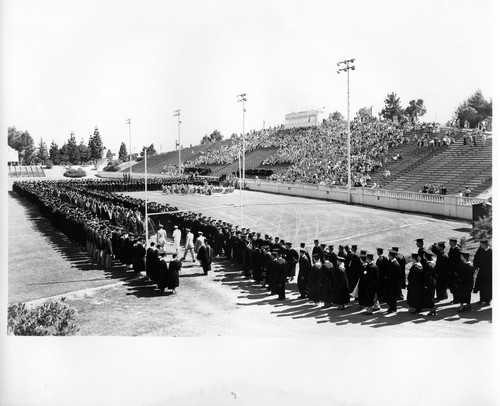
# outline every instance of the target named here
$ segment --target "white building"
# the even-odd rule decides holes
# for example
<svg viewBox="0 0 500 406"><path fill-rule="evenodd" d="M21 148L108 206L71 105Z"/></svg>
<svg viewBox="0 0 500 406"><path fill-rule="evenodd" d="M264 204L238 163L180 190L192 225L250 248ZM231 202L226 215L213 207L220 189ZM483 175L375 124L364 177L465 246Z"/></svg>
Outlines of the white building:
<svg viewBox="0 0 500 406"><path fill-rule="evenodd" d="M323 113L323 111L317 110L310 110L308 111L297 112L295 113L293 112L286 115L285 118L285 128L293 128L304 127L317 126L319 123L319 113Z"/></svg>

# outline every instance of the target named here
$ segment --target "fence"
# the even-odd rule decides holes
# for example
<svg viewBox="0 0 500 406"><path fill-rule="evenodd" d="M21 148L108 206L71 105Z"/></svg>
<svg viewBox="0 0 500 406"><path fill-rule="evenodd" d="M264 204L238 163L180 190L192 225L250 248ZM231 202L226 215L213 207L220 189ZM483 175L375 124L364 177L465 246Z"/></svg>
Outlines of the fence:
<svg viewBox="0 0 500 406"><path fill-rule="evenodd" d="M450 195L429 194L381 189L359 188L351 188L350 203L387 209L443 216L468 220L472 220L472 205L485 202L485 199L461 197ZM285 183L262 180L246 179L246 189L271 193L344 202L348 202L348 188L343 186L327 186L296 183Z"/></svg>

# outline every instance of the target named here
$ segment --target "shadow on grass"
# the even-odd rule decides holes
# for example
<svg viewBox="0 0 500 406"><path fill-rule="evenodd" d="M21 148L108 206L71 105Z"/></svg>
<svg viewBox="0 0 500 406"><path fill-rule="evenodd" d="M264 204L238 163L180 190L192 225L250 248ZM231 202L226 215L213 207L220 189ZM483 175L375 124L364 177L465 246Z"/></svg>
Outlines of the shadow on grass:
<svg viewBox="0 0 500 406"><path fill-rule="evenodd" d="M92 276L95 276L95 272L102 271L102 277L86 278L79 279L73 278L71 280L44 282L33 283L28 285L54 285L61 284L97 281L101 280L104 281L114 280L128 282L137 278L136 274L132 272L118 261L114 259L112 268L107 269L92 262L89 255L85 250L85 247L75 242L53 226L50 221L42 216L37 206L24 199L19 197L15 192L9 190L9 195L25 210L26 214L25 219L33 225L35 232L40 234L51 248L60 254L62 258L66 260L72 268L83 273L93 271ZM74 274L78 277L80 275Z"/></svg>

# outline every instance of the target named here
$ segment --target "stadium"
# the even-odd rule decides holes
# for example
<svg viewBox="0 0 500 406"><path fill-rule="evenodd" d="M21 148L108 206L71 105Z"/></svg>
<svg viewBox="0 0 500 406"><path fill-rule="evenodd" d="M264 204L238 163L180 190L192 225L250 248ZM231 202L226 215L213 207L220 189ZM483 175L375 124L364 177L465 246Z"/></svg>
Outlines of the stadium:
<svg viewBox="0 0 500 406"><path fill-rule="evenodd" d="M9 304L23 303L32 307L63 298L65 304L74 310L75 333L85 335L256 336L397 336L488 337L491 333L491 305L474 305L473 311L458 313L449 286L446 299L436 300L437 315L414 314L406 302L412 253L417 251L415 240L422 237L429 252L439 242L454 238L474 258L480 240L491 236L471 237L473 223L490 214L492 175L492 143L490 131L440 127L430 124L402 125L358 113L350 124L352 185L347 185L346 143L346 120L331 117L323 122L303 125L283 126L250 132L227 141L216 141L180 150L147 156L112 172L91 168L84 179L67 180L57 168L45 169L40 166L10 165L9 220ZM287 242L298 257L299 247L310 253L317 239L333 255L348 255L340 247L358 245L363 261L381 247L386 255L396 246L405 258L402 291L395 314L386 314L387 307L375 297L379 311L367 313L352 291L360 277L351 282L351 296L344 311L329 306L328 299L305 300L298 287L299 265L286 278L286 299L281 301L267 289L270 281L260 276L266 267L254 253L267 245L273 251L284 250ZM166 290L147 268L146 249L157 244L160 227L166 231L166 243L160 247L169 263L174 252L184 256L176 289ZM191 262L185 253L187 228L205 235L211 265L205 270L197 248ZM182 232L176 247L173 237L174 226ZM472 295L472 304L480 300L476 290ZM245 142L245 163L240 157ZM24 224L19 218L32 219ZM33 272L40 267L46 272Z"/></svg>

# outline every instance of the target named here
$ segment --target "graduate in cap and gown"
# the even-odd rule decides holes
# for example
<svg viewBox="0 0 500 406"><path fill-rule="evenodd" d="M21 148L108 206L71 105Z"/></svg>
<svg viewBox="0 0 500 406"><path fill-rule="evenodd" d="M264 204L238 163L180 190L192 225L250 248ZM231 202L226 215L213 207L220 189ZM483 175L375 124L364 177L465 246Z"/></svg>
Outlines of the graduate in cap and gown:
<svg viewBox="0 0 500 406"><path fill-rule="evenodd" d="M172 291L172 293L176 294L176 289L179 285L179 272L182 267L182 262L178 258L177 252L172 254L172 259L168 267L166 282L166 287Z"/></svg>
<svg viewBox="0 0 500 406"><path fill-rule="evenodd" d="M330 255L328 252L324 252L324 262L321 269L320 285L321 287L321 299L324 303L324 307L327 308L331 306L331 302L333 291L334 269L334 265L330 261Z"/></svg>
<svg viewBox="0 0 500 406"><path fill-rule="evenodd" d="M489 245L489 241L486 239L481 240L479 249L476 252L473 265L478 271L474 289L474 293L480 292L480 302L489 305L492 299L492 250Z"/></svg>
<svg viewBox="0 0 500 406"><path fill-rule="evenodd" d="M397 311L397 302L398 296L401 291L401 267L399 263L396 259L398 253L394 250L389 250L389 262L386 283L386 302L389 306L387 314L393 313Z"/></svg>
<svg viewBox="0 0 500 406"><path fill-rule="evenodd" d="M459 267L458 274L458 280L456 292L456 300L460 305L458 312L462 312L471 310L471 295L474 285L474 276L475 270L473 265L469 259L469 253L464 251L460 252L462 260Z"/></svg>
<svg viewBox="0 0 500 406"><path fill-rule="evenodd" d="M309 299L317 304L321 299L321 274L322 266L321 259L318 253L312 255L313 264L309 273L308 283L309 289Z"/></svg>
<svg viewBox="0 0 500 406"><path fill-rule="evenodd" d="M312 266L310 260L307 255L307 252L304 247L300 248L299 268L298 279L297 284L300 295L299 299L304 299L308 297L309 290L308 283L309 273Z"/></svg>
<svg viewBox="0 0 500 406"><path fill-rule="evenodd" d="M346 260L345 257L337 256L337 265L334 269L334 277L332 293L332 303L338 306L338 310L344 310L346 304L350 303L350 292L348 280L347 275L345 268L345 264Z"/></svg>
<svg viewBox="0 0 500 406"><path fill-rule="evenodd" d="M378 287L379 277L378 269L374 262L374 255L367 253L364 257L366 261L365 266L363 266L360 276L358 290L358 298L359 304L365 308L367 314L372 314L376 298L376 292Z"/></svg>
<svg viewBox="0 0 500 406"><path fill-rule="evenodd" d="M423 306L424 296L423 273L423 266L421 263L420 255L417 253L411 253L412 265L408 275L407 298L407 303L410 308L409 312L416 314L421 312Z"/></svg>

